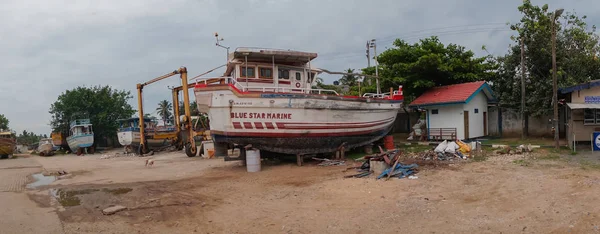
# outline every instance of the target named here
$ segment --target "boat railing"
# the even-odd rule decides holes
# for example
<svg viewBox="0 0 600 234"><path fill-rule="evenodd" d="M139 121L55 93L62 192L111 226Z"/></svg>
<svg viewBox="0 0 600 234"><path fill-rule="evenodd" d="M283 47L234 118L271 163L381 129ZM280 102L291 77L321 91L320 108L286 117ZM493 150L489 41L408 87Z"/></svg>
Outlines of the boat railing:
<svg viewBox="0 0 600 234"><path fill-rule="evenodd" d="M390 96L390 92L386 92L388 93L375 94L377 93L366 93L361 97L372 98L389 98ZM398 96L402 96L403 94L404 93L400 90L396 90L391 93L393 97Z"/></svg>
<svg viewBox="0 0 600 234"><path fill-rule="evenodd" d="M383 93L379 94L373 93L367 93L363 94L362 98L363 97L372 98L382 98L389 97L389 92L387 93Z"/></svg>
<svg viewBox="0 0 600 234"><path fill-rule="evenodd" d="M249 87L245 86L242 82L238 82L232 77L222 77L218 78L201 78L197 80L197 83L202 83L208 85L211 80L220 79L224 79L226 84L231 84L235 86L239 90L243 92L251 91L258 92L265 92L286 93L299 93L322 94L331 94L339 96L339 93L334 90L323 89L305 88L278 87L274 86L262 87Z"/></svg>

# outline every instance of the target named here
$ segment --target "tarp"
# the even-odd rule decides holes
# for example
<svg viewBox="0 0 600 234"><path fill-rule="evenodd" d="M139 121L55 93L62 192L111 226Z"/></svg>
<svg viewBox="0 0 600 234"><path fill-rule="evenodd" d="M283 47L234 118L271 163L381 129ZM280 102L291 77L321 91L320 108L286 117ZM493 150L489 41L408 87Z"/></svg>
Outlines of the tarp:
<svg viewBox="0 0 600 234"><path fill-rule="evenodd" d="M570 109L600 109L600 103L567 103L567 107L568 105Z"/></svg>

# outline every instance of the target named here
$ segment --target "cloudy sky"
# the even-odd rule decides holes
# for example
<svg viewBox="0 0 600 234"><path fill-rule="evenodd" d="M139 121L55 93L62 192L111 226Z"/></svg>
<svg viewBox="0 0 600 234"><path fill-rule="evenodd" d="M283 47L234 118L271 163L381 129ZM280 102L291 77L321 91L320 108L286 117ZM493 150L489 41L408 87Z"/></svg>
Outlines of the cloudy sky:
<svg viewBox="0 0 600 234"><path fill-rule="evenodd" d="M313 65L331 70L366 67L365 46L367 40L377 38L379 53L397 37L413 42L432 35L439 35L443 42L461 44L481 55L486 54L480 48L485 45L490 53L499 55L507 51L511 33L505 23L518 21L520 17L517 8L521 0L379 0L375 1L341 0L134 0L0 0L0 108L0 112L10 119L10 127L21 133L23 129L50 135L48 108L64 90L80 86L107 85L135 92L135 85L184 66L188 68L189 74L193 76L225 63L225 50L215 46L214 32L218 32L225 39L222 43L233 48L246 46L291 49L320 53ZM588 23L598 25L600 21L600 3L594 0L548 1L533 0L534 5L548 3L551 9L560 8L588 16ZM173 78L145 88L146 109L154 109L160 99L172 100L167 86L177 85L177 79ZM324 76L326 82L331 83L337 76ZM136 107L136 98L129 101Z"/></svg>

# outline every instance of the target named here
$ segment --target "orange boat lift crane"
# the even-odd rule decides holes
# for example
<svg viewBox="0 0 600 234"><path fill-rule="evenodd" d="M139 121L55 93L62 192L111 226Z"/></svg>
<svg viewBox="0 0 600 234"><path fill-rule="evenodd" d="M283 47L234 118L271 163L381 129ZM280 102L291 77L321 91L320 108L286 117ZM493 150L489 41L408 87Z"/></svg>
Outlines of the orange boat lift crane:
<svg viewBox="0 0 600 234"><path fill-rule="evenodd" d="M159 81L179 74L182 85L179 90L183 91L184 97L184 103L185 117L183 121L183 129L184 133L182 135L179 118L178 101L174 103L174 110L177 130L175 134L168 133L156 136L163 138L176 138L177 149L181 149L181 145L185 142L185 153L190 157L196 156L197 152L197 148L193 137L197 134L193 131L191 119L191 112L189 104L189 88L187 76L187 71L186 67L181 67L179 69L167 74L158 77L144 83L137 84L138 98L138 107L140 130L140 145L138 153L141 155L148 153L149 151L145 133L144 125L143 99L142 95L144 87L151 84ZM174 102L177 97L178 91L174 91Z"/></svg>

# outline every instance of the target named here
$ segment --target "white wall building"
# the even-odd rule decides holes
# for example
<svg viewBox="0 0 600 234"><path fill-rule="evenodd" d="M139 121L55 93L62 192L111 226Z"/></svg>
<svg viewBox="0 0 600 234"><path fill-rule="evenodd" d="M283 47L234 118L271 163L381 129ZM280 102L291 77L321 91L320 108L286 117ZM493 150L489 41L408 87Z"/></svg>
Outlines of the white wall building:
<svg viewBox="0 0 600 234"><path fill-rule="evenodd" d="M497 102L488 84L484 81L473 82L446 86L436 87L429 90L412 102L408 107L423 109L427 110L426 121L427 119L428 137L430 140L453 139L467 139L480 137L488 135L488 104Z"/></svg>

